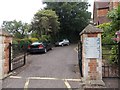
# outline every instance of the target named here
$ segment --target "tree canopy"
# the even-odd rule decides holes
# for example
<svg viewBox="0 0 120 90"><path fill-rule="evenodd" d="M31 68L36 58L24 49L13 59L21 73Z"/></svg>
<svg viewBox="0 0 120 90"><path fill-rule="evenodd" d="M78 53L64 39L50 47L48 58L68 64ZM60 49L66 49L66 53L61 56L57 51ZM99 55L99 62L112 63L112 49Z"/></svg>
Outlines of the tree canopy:
<svg viewBox="0 0 120 90"><path fill-rule="evenodd" d="M3 30L7 31L11 34L16 38L20 38L21 39L26 37L30 28L30 25L26 23L21 22L23 21L18 21L14 20L12 21L3 21L3 22L2 26Z"/></svg>
<svg viewBox="0 0 120 90"><path fill-rule="evenodd" d="M120 30L120 6L119 4L118 8L116 8L109 12L108 15L107 15L110 20L111 20L112 28L113 29L116 31Z"/></svg>
<svg viewBox="0 0 120 90"><path fill-rule="evenodd" d="M111 39L114 38L115 38L115 32L119 30L120 30L120 6L119 4L118 8L113 9L112 11L108 12L107 17L112 21L108 23L99 24L101 25L97 26L98 27L102 29L103 29L103 36L102 34L103 40L102 38L103 43L113 43L115 42Z"/></svg>
<svg viewBox="0 0 120 90"><path fill-rule="evenodd" d="M46 2L47 6L45 9L47 10L48 9L53 9L51 10L56 11L56 13L59 17L60 25L59 38L67 38L71 40L71 41L75 41L79 39L79 33L88 25L89 21L89 20L91 17L91 13L87 11L89 4L86 2L52 2L54 3L50 2Z"/></svg>
<svg viewBox="0 0 120 90"><path fill-rule="evenodd" d="M38 39L42 38L42 35L46 35L49 36L49 34L51 38L56 36L57 31L58 33L59 26L58 17L55 12L56 11L48 10L41 10L37 12L34 16L32 23L32 27L31 31L35 32L36 34L37 32L36 36L37 34L37 38L40 38Z"/></svg>
<svg viewBox="0 0 120 90"><path fill-rule="evenodd" d="M38 10L40 11L36 12L30 25L26 24L28 23L23 23L20 21L15 21L17 20L11 21L4 21L2 26L3 28L4 29L8 31L16 37L21 39L27 36L28 32L32 31L31 32L31 36L34 38L38 38L39 39L43 38L52 40L53 41L57 41L59 39L67 38L72 42L77 42L75 41L79 40L79 34L89 23L89 21L91 17L91 13L87 11L89 4L86 2L43 2L47 4L46 8L42 9L44 10Z"/></svg>
<svg viewBox="0 0 120 90"><path fill-rule="evenodd" d="M114 9L108 13L107 17L112 21L108 23L99 24L101 25L97 26L98 27L102 29L103 29L102 39L102 43L107 44L112 44L117 42L113 40L116 36L115 34L117 30L118 32L120 29L120 6L119 4L118 8ZM110 63L114 64L112 63L118 63L118 58L116 57L118 57L116 53L118 48L117 47L115 44L114 46L110 45L112 46L109 46L105 47L105 46L102 48L106 49L106 48L110 51L107 51L107 53L112 54L108 56L107 55L107 59ZM106 52L106 51L103 50L103 52ZM102 57L105 58L105 56Z"/></svg>

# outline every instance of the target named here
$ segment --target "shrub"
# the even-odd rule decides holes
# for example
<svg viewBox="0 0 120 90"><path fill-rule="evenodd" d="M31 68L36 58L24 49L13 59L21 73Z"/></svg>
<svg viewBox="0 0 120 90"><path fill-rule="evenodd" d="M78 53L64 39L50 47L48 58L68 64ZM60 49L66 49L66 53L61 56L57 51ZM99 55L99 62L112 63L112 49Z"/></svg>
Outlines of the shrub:
<svg viewBox="0 0 120 90"><path fill-rule="evenodd" d="M30 44L31 43L29 39L14 39L12 43L15 44L20 44L21 45L26 44Z"/></svg>
<svg viewBox="0 0 120 90"><path fill-rule="evenodd" d="M43 41L50 41L51 40L49 35L42 35L42 37L38 40L42 42Z"/></svg>
<svg viewBox="0 0 120 90"><path fill-rule="evenodd" d="M29 39L28 39L31 43L39 41L38 38L31 38Z"/></svg>
<svg viewBox="0 0 120 90"><path fill-rule="evenodd" d="M103 29L102 38L102 43L105 44L114 44L117 42L113 41L112 37L113 39L115 36L115 30L111 28L113 27L111 25L113 24L109 23L104 23L99 25L96 27ZM107 47L103 46L102 48L107 50L105 51L104 49L103 53L109 54L111 55L103 56L103 59L107 60L108 62L112 64L117 62L117 58L118 60L116 50L117 50L117 46L115 45L116 46L110 45L108 45Z"/></svg>
<svg viewBox="0 0 120 90"><path fill-rule="evenodd" d="M18 44L18 41L13 39L12 44Z"/></svg>

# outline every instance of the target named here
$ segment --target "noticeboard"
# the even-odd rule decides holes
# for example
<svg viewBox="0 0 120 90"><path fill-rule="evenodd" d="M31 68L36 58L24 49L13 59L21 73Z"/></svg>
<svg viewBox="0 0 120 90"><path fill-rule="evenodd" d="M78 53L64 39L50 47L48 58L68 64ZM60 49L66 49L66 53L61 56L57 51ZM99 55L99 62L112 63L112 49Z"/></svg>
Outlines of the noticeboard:
<svg viewBox="0 0 120 90"><path fill-rule="evenodd" d="M94 38L85 38L84 41L85 54L85 58L100 58L100 38L96 38L98 37Z"/></svg>

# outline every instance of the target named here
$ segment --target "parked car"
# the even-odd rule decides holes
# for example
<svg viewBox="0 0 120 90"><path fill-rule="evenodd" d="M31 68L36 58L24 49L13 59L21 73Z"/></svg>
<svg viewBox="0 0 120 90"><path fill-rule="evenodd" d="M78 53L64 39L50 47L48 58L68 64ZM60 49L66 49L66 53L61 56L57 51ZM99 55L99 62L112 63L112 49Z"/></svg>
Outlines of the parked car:
<svg viewBox="0 0 120 90"><path fill-rule="evenodd" d="M52 44L49 42L36 42L32 43L32 44L28 46L28 52L33 53L42 52L46 53L48 50L52 49Z"/></svg>
<svg viewBox="0 0 120 90"><path fill-rule="evenodd" d="M61 40L55 43L55 46L60 46L69 45L70 43L68 39L65 39Z"/></svg>

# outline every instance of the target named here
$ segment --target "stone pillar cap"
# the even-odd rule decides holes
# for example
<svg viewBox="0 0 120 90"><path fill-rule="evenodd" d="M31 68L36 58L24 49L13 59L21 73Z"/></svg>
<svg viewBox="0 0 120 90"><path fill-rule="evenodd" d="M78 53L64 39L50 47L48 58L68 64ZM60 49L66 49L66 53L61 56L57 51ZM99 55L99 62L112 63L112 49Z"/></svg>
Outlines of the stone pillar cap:
<svg viewBox="0 0 120 90"><path fill-rule="evenodd" d="M83 31L81 31L80 35L84 34L95 33L102 33L103 31L103 30L94 26L90 24L84 28Z"/></svg>

